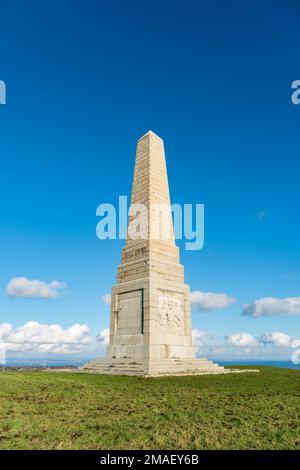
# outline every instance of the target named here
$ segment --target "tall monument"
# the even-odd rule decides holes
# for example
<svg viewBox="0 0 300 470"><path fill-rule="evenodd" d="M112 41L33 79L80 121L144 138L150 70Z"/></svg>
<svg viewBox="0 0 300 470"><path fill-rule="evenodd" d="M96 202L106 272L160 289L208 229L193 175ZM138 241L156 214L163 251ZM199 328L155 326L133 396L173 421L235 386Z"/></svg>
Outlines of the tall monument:
<svg viewBox="0 0 300 470"><path fill-rule="evenodd" d="M184 269L179 260L179 250L175 243L172 220L170 199L163 140L151 131L149 131L138 140L136 154L127 239L122 251L121 263L118 269L117 284L112 287L110 323L110 336L105 359L96 359L85 366L86 370L102 373L125 374L153 376L161 375L184 374L222 373L225 369L205 359L195 359L196 348L192 345L192 337L189 286L184 282Z"/></svg>

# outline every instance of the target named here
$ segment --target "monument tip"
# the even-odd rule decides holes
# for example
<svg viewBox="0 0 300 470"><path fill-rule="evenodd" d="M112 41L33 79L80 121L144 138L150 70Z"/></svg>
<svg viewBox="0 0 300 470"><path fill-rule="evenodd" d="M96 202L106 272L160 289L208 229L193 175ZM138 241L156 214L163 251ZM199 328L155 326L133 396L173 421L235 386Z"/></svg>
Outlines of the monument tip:
<svg viewBox="0 0 300 470"><path fill-rule="evenodd" d="M143 136L138 139L139 141L147 137L148 136L158 139L162 141L164 140L156 134L151 130L148 130Z"/></svg>

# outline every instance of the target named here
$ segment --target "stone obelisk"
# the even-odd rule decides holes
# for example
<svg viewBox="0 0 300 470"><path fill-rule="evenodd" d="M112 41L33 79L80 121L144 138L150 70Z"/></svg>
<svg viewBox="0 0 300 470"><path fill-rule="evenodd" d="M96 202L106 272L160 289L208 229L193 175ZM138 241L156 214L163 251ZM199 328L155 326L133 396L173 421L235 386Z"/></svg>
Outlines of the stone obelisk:
<svg viewBox="0 0 300 470"><path fill-rule="evenodd" d="M127 239L122 251L121 263L118 269L117 284L113 286L111 298L110 335L106 359L97 359L86 365L85 369L101 373L144 375L150 376L176 374L222 373L223 368L205 359L195 359L195 348L192 344L192 337L189 286L184 282L184 270L179 260L179 250L175 243L163 140L150 130L145 135L138 140L136 154Z"/></svg>

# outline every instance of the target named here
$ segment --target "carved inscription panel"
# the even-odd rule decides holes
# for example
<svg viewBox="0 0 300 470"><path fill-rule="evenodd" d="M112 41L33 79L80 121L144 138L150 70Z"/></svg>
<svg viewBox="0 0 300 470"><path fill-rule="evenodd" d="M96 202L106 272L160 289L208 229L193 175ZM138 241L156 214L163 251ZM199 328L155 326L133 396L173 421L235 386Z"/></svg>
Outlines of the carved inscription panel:
<svg viewBox="0 0 300 470"><path fill-rule="evenodd" d="M183 307L182 300L178 298L164 295L159 297L159 324L164 327L174 327L181 328L183 321Z"/></svg>

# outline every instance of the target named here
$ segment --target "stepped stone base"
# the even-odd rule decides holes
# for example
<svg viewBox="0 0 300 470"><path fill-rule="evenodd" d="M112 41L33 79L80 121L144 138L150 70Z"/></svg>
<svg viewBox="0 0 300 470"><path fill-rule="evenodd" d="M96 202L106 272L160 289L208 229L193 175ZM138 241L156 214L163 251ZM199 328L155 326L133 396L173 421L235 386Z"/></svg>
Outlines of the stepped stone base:
<svg viewBox="0 0 300 470"><path fill-rule="evenodd" d="M194 375L217 374L221 374L233 372L237 372L237 370L229 370L207 359L178 359L174 358L166 359L160 359L147 361L139 360L135 360L127 358L117 358L113 359L96 359L83 366L84 371L92 372L101 374L122 375L149 376L149 377L173 375Z"/></svg>

